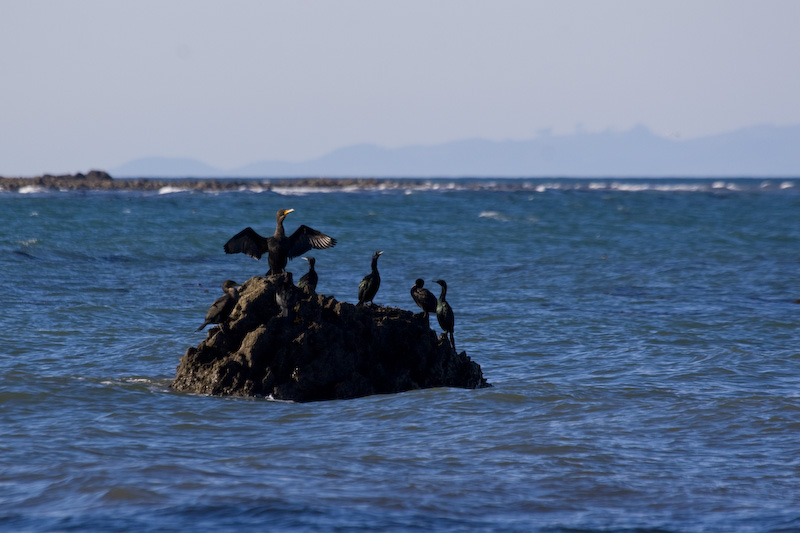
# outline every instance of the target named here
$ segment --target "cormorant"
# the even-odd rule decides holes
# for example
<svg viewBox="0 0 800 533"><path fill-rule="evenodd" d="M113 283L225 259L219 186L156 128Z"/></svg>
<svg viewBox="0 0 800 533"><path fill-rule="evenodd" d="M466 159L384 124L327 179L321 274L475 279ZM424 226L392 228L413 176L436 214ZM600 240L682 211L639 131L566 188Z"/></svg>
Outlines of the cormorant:
<svg viewBox="0 0 800 533"><path fill-rule="evenodd" d="M315 292L318 280L318 276L315 270L315 257L303 257L303 259L309 262L309 271L300 278L296 286L308 294L314 294Z"/></svg>
<svg viewBox="0 0 800 533"><path fill-rule="evenodd" d="M237 287L240 285L231 280L227 280L223 283L222 287L225 294L217 299L211 306L206 315L204 323L195 331L200 331L209 324L219 324L222 329L222 323L227 320L238 299L238 294Z"/></svg>
<svg viewBox="0 0 800 533"><path fill-rule="evenodd" d="M295 315L294 307L299 299L299 290L293 285L293 277L291 272L285 271L279 279L279 283L276 288L275 295L275 299L280 311L279 316L288 318L293 322Z"/></svg>
<svg viewBox="0 0 800 533"><path fill-rule="evenodd" d="M424 283L424 279L417 279L414 286L410 290L411 295L416 304L423 310L425 318L427 321L430 312L436 312L437 304L437 298L427 289L423 288Z"/></svg>
<svg viewBox="0 0 800 533"><path fill-rule="evenodd" d="M366 302L374 303L373 300L380 286L380 276L377 267L378 259L383 252L384 251L377 251L372 255L371 268L371 272L363 278L359 285L358 294L358 298L359 300L357 306L361 306Z"/></svg>
<svg viewBox="0 0 800 533"><path fill-rule="evenodd" d="M446 296L447 286L445 280L435 280L442 288L441 294L437 302L436 309L436 313L439 324L446 333L449 333L450 341L454 351L456 350L453 333L454 329L454 314L452 308L446 300Z"/></svg>
<svg viewBox="0 0 800 533"><path fill-rule="evenodd" d="M313 248L320 249L332 247L336 244L336 240L316 230L304 225L299 226L297 230L288 237L284 233L283 220L294 209L282 209L277 212L275 234L271 237L263 237L257 233L249 226L234 236L224 246L225 253L244 253L258 260L264 253L268 253L268 263L270 268L266 275L282 273L287 265L287 260L304 254Z"/></svg>

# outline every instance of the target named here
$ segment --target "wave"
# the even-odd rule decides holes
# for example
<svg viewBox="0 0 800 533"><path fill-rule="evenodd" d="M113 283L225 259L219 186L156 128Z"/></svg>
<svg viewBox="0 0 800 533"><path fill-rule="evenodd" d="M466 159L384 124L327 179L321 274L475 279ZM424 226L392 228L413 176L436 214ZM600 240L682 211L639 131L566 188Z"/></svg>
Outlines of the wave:
<svg viewBox="0 0 800 533"><path fill-rule="evenodd" d="M800 178L777 178L771 179L751 178L608 178L440 178L418 179L406 178L342 179L325 178L311 179L288 179L270 181L264 179L233 183L224 179L195 180L190 183L165 184L148 182L140 187L123 182L123 187L98 190L79 190L55 189L34 185L28 185L15 189L2 189L3 194L58 194L103 192L118 194L137 194L155 192L160 195L197 192L217 195L236 193L247 193L251 194L270 193L286 196L298 196L315 194L372 192L409 194L429 192L452 192L467 191L490 192L495 191L512 192L519 191L537 193L562 192L582 192L607 191L633 193L650 192L673 193L771 193L794 192L800 190Z"/></svg>
<svg viewBox="0 0 800 533"><path fill-rule="evenodd" d="M510 219L498 211L481 211L478 216L480 218L487 218L492 220L503 221L507 221Z"/></svg>
<svg viewBox="0 0 800 533"><path fill-rule="evenodd" d="M577 178L537 179L516 178L494 179L473 178L416 180L388 179L374 180L367 184L324 184L316 185L305 182L296 186L289 184L272 185L268 182L261 182L257 185L239 187L235 190L209 191L217 194L235 192L263 193L268 192L286 196L297 196L315 194L375 192L410 194L428 192L449 192L472 191L488 192L497 191L509 192L520 191L543 193L554 191L560 192L603 191L626 192L702 193L715 192L779 192L800 188L800 180L789 179L777 180L763 180L751 178L734 178L726 180L702 179L671 179L667 178L649 179L598 179L586 180Z"/></svg>
<svg viewBox="0 0 800 533"><path fill-rule="evenodd" d="M172 194L176 193L189 192L192 190L184 187L167 186L161 187L158 191L158 195Z"/></svg>
<svg viewBox="0 0 800 533"><path fill-rule="evenodd" d="M32 185L28 186L21 187L16 191L20 194L29 194L44 193L49 192L49 189L40 186Z"/></svg>
<svg viewBox="0 0 800 533"><path fill-rule="evenodd" d="M360 192L364 189L355 186L335 187L318 187L304 186L290 187L274 187L270 189L264 189L283 196L302 196L310 194L319 194L339 192Z"/></svg>

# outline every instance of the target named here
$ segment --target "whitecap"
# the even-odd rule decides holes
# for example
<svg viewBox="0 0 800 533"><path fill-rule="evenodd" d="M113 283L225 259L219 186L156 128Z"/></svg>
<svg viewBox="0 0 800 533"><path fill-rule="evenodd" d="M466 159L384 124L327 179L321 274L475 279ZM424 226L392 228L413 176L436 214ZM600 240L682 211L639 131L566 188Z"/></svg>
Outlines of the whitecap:
<svg viewBox="0 0 800 533"><path fill-rule="evenodd" d="M670 192L696 192L704 190L704 186L699 184L683 183L642 183L620 182L612 182L608 187L609 189L624 192L643 192L647 191ZM723 182L719 182L723 188L727 185Z"/></svg>
<svg viewBox="0 0 800 533"><path fill-rule="evenodd" d="M40 186L31 185L29 186L24 186L19 188L18 191L19 194L28 194L44 192L47 190Z"/></svg>
<svg viewBox="0 0 800 533"><path fill-rule="evenodd" d="M704 187L702 185L686 184L660 184L658 185L654 185L651 189L661 192L697 192L702 191Z"/></svg>
<svg viewBox="0 0 800 533"><path fill-rule="evenodd" d="M351 192L357 192L365 190L363 187L355 186L333 187L309 187L305 186L291 187L276 187L272 188L272 192L280 195L289 196L297 196L318 193Z"/></svg>
<svg viewBox="0 0 800 533"><path fill-rule="evenodd" d="M189 191L189 189L181 187L169 186L164 186L159 189L158 192L159 195L176 193L185 192Z"/></svg>
<svg viewBox="0 0 800 533"><path fill-rule="evenodd" d="M478 214L479 218L487 218L493 220L503 221L507 221L509 219L501 213L497 211L483 211Z"/></svg>
<svg viewBox="0 0 800 533"><path fill-rule="evenodd" d="M239 187L236 191L241 192L261 193L269 189L263 187L259 185L243 185ZM219 191L213 191L215 192L221 192Z"/></svg>
<svg viewBox="0 0 800 533"><path fill-rule="evenodd" d="M625 192L638 192L650 190L651 186L647 184L625 183L613 183L611 187L614 190Z"/></svg>
<svg viewBox="0 0 800 533"><path fill-rule="evenodd" d="M448 190L452 190L456 188L456 184L445 184L443 188L439 183L426 182L420 184L412 185L403 187L407 195L410 192L422 192L437 191L441 189Z"/></svg>

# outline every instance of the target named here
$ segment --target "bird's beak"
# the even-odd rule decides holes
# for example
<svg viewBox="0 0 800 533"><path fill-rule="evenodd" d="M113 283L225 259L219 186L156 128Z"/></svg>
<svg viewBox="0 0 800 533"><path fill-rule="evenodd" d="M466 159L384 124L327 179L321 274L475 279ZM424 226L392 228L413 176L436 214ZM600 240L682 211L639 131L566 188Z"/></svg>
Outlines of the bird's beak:
<svg viewBox="0 0 800 533"><path fill-rule="evenodd" d="M379 255L381 255L385 252L381 251L378 251L377 254Z"/></svg>
<svg viewBox="0 0 800 533"><path fill-rule="evenodd" d="M294 209L287 209L289 210L285 210L285 214L288 214L294 211Z"/></svg>

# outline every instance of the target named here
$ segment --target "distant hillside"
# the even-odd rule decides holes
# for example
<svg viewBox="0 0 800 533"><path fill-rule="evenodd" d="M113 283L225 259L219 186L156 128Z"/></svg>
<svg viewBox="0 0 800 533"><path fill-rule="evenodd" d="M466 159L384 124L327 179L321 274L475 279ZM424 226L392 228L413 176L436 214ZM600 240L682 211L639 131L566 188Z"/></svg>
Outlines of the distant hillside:
<svg viewBox="0 0 800 533"><path fill-rule="evenodd" d="M582 133L559 136L547 136L525 141L465 140L430 146L410 146L392 149L366 144L341 148L321 157L302 162L263 161L232 169L218 169L190 159L152 158L140 159L110 170L114 177L298 177L315 176L338 177L524 177L557 176L591 177L606 176L631 177L800 176L800 125L787 127L765 126L752 127L730 133L689 140L675 140L658 137L642 126L623 132Z"/></svg>

